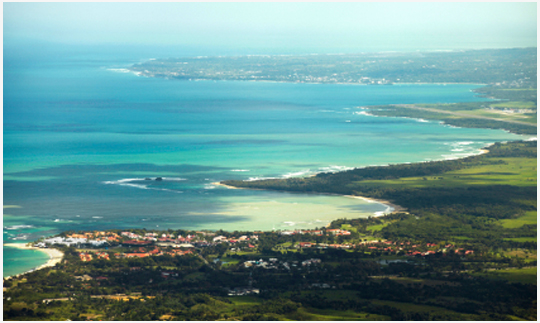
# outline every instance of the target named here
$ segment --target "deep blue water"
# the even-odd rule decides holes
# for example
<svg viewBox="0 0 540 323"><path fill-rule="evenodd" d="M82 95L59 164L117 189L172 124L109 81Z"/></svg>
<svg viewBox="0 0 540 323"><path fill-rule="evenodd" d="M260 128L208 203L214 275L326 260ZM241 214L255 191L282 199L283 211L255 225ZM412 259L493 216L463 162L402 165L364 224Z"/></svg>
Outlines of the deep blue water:
<svg viewBox="0 0 540 323"><path fill-rule="evenodd" d="M446 127L436 122L397 118L376 118L360 114L359 106L405 103L457 102L483 100L470 91L477 85L411 85L373 86L200 81L196 82L144 78L114 70L148 58L175 56L170 53L107 52L103 50L50 50L37 51L9 46L4 55L4 205L17 205L4 211L4 242L26 241L65 230L99 229L137 227L158 228L224 228L267 229L294 226L303 227L320 225L339 212L361 216L381 211L382 206L335 198L256 191L223 189L210 184L221 180L297 176L361 166L440 159L473 154L488 143L522 138L502 131ZM285 210L299 204L312 213L296 217ZM317 203L328 207L327 214L315 214ZM280 207L261 210L275 201ZM13 265L4 261L4 268ZM189 56L188 52L176 56Z"/></svg>

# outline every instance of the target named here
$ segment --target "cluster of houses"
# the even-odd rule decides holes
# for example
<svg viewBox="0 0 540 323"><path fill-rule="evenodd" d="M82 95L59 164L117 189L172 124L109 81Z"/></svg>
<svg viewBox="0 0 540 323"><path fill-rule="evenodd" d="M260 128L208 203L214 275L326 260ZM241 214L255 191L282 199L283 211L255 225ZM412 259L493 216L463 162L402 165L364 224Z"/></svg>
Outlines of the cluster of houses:
<svg viewBox="0 0 540 323"><path fill-rule="evenodd" d="M435 243L426 243L424 248L424 244L414 244L410 242L399 242L385 241L383 242L366 242L365 244L370 246L366 249L373 251L381 251L391 253L398 253L403 251L408 256L418 256L423 257L440 253L445 253L453 251L457 254L462 254L467 255L475 253L473 250L464 250L464 248L456 248L453 244L448 244L444 246L440 246Z"/></svg>
<svg viewBox="0 0 540 323"><path fill-rule="evenodd" d="M108 246L111 244L105 240L91 239L79 237L54 237L52 238L48 238L41 241L35 244L35 246L41 248L45 248L51 245L61 245L69 247L73 246L78 247L85 245L96 247L103 247Z"/></svg>
<svg viewBox="0 0 540 323"><path fill-rule="evenodd" d="M334 235L335 236L350 236L351 232L346 230L338 229L330 229L320 230L316 229L318 230L295 230L291 231L289 230L285 230L280 232L281 235L308 235L323 236L325 233Z"/></svg>
<svg viewBox="0 0 540 323"><path fill-rule="evenodd" d="M177 256L182 256L194 253L192 250L188 250L174 249L171 251L164 251L159 248L160 247L156 247L149 251L142 248L137 249L136 252L126 253L114 253L115 257L120 258L143 258L153 256L160 256L164 255Z"/></svg>
<svg viewBox="0 0 540 323"><path fill-rule="evenodd" d="M93 258L93 256L91 252L80 252L79 255L80 260L84 262L87 262L92 260ZM108 253L104 252L96 252L92 253L95 254L96 258L99 259L110 260L109 255Z"/></svg>
<svg viewBox="0 0 540 323"><path fill-rule="evenodd" d="M192 235L190 234L185 237L179 235L175 237L173 234L165 233L159 234L154 232L146 233L143 235L128 231L118 234L114 232L96 231L91 232L75 233L45 239L35 244L35 246L45 248L48 246L56 245L80 247L84 246L93 247L105 247L113 245L140 246L148 246L153 244L157 244L162 246L183 247L193 247L193 243L199 243L205 246L209 244L205 240L200 238L200 236L212 236L216 233L198 231Z"/></svg>
<svg viewBox="0 0 540 323"><path fill-rule="evenodd" d="M234 237L228 238L224 236L220 235L213 238L213 242L218 243L224 242L233 243L243 242L256 241L258 240L258 235L251 235L253 236L249 237L246 235L241 236L238 238Z"/></svg>
<svg viewBox="0 0 540 323"><path fill-rule="evenodd" d="M248 287L238 287L228 291L228 296L242 296L254 294L259 294L260 292L260 290L256 288Z"/></svg>
<svg viewBox="0 0 540 323"><path fill-rule="evenodd" d="M194 241L199 241L199 236L190 234L185 237L179 235L175 237L173 234L167 233L158 234L153 232L149 233L145 233L144 235L140 235L132 232L122 232L121 236L128 238L132 240L140 241L170 243L174 243L178 244L187 243Z"/></svg>
<svg viewBox="0 0 540 323"><path fill-rule="evenodd" d="M115 258L143 258L153 256L171 255L172 256L182 256L194 253L190 250L173 249L172 251L164 251L157 247L156 247L151 250L146 250L141 247L132 252L120 253L114 253ZM100 251L94 252L90 252L80 252L79 257L81 261L86 262L93 260L93 254L98 259L110 260L110 256L109 253Z"/></svg>
<svg viewBox="0 0 540 323"><path fill-rule="evenodd" d="M299 261L283 262L276 258L269 258L268 261L262 259L258 260L249 260L244 262L243 264L245 268L253 268L274 269L278 269L283 268L289 271L293 268L307 267L316 265L321 264L321 259L315 258L307 259L309 260Z"/></svg>
<svg viewBox="0 0 540 323"><path fill-rule="evenodd" d="M456 248L453 244L448 244L440 248L436 243L426 243L424 248L424 244L414 244L410 242L399 242L385 241L381 242L377 241L369 241L365 242L362 242L358 244L329 244L309 242L299 242L294 246L297 248L316 248L323 249L330 248L349 249L354 248L367 249L364 251L376 251L396 254L402 252L409 256L427 256L439 253L453 252L457 254L469 255L475 252L472 250L464 250L464 248Z"/></svg>
<svg viewBox="0 0 540 323"><path fill-rule="evenodd" d="M299 242L294 246L299 249L302 248L314 248L325 249L329 248L340 249L348 249L356 247L354 246L356 245L347 243L343 244L331 244L321 243L303 242Z"/></svg>

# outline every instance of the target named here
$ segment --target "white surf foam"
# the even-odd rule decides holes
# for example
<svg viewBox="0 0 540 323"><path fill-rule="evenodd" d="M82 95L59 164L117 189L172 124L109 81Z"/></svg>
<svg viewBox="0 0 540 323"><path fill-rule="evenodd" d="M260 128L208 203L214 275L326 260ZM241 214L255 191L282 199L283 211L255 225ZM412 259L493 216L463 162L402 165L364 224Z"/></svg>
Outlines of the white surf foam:
<svg viewBox="0 0 540 323"><path fill-rule="evenodd" d="M115 72L124 73L130 73L131 71L127 69L121 68L108 68L107 70Z"/></svg>
<svg viewBox="0 0 540 323"><path fill-rule="evenodd" d="M309 169L305 170L296 172L293 172L282 175L282 178L286 178L297 177L303 176L308 174L311 173L311 170Z"/></svg>
<svg viewBox="0 0 540 323"><path fill-rule="evenodd" d="M230 171L234 172L248 172L251 170L241 169L234 169Z"/></svg>
<svg viewBox="0 0 540 323"><path fill-rule="evenodd" d="M12 240L28 240L29 235L19 235L19 236L11 238L9 239Z"/></svg>
<svg viewBox="0 0 540 323"><path fill-rule="evenodd" d="M354 112L354 114L361 115L369 116L374 117L379 117L377 116L376 116L365 111L362 111L358 112Z"/></svg>
<svg viewBox="0 0 540 323"><path fill-rule="evenodd" d="M260 180L275 179L279 179L276 177L251 177L244 181L256 181Z"/></svg>
<svg viewBox="0 0 540 323"><path fill-rule="evenodd" d="M4 227L5 230L16 230L28 228L34 228L34 226L32 225L13 225L15 226Z"/></svg>
<svg viewBox="0 0 540 323"><path fill-rule="evenodd" d="M114 181L108 181L102 182L105 184L118 184L127 183L135 181L143 181L146 179L144 178L128 178L126 179L122 179Z"/></svg>
<svg viewBox="0 0 540 323"><path fill-rule="evenodd" d="M334 165L330 165L330 166L325 167L321 167L318 169L324 172L338 172L343 171L355 169L353 167L343 166Z"/></svg>
<svg viewBox="0 0 540 323"><path fill-rule="evenodd" d="M173 190L164 188L154 187L150 187L147 185L130 183L136 181L151 182L156 182L155 179L137 178L130 178L126 179L123 179L115 181L103 181L104 184L112 185L116 185L148 190L156 190L172 192L177 193L183 193L183 191ZM181 181L188 180L183 178L168 177L163 177L162 180L165 181ZM156 181L159 182L161 181Z"/></svg>

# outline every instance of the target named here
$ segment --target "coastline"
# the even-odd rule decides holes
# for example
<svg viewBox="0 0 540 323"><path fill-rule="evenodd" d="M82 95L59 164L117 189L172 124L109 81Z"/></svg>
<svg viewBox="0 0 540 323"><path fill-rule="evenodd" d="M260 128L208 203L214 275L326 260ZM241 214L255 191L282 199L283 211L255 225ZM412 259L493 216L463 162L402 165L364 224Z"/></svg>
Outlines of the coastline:
<svg viewBox="0 0 540 323"><path fill-rule="evenodd" d="M232 186L224 184L223 184L220 182L214 182L210 184L217 186L221 186L229 189L246 189L248 188L236 187Z"/></svg>
<svg viewBox="0 0 540 323"><path fill-rule="evenodd" d="M380 212L375 212L373 217L380 217L396 213L407 213L407 209L399 205L393 203L387 200L376 199L358 195L343 195L328 193L315 193L318 194L336 196L340 196L349 198L360 199L365 201L369 203L378 203L387 207L387 210ZM479 149L478 148L478 153L465 156L455 158L458 159L462 159L467 158L472 156L476 156L485 154L489 152L488 148L495 143L491 143ZM224 187L228 189L237 189L260 190L265 190L263 189L257 188L237 187L229 185L223 184L220 182L211 182L212 185ZM435 160L433 161L443 161L448 159L446 157L445 159ZM312 174L307 177L313 177L318 174ZM387 212L388 208L392 211ZM388 165L380 165L383 166L390 166Z"/></svg>
<svg viewBox="0 0 540 323"><path fill-rule="evenodd" d="M438 85L442 86L449 85L470 85L482 87L488 86L488 84L469 82L397 82L381 84L356 83L352 82L327 82L305 81L270 80L235 79L223 79L201 78L181 79L151 75L147 75L142 72L127 68L126 71L121 71L125 69L108 69L108 70L119 73L131 73L139 77L154 78L170 80L178 80L192 82L208 81L209 82L260 82L275 83L298 84L311 84L332 85L337 84L342 85L365 86L397 85Z"/></svg>
<svg viewBox="0 0 540 323"><path fill-rule="evenodd" d="M359 199L363 200L369 203L378 203L387 206L387 210L390 209L392 210L389 212L384 211L380 212L376 212L374 217L380 217L391 214L398 213L407 213L407 209L399 205L393 203L387 200L378 199L365 197L364 196L354 195L342 195L342 196L350 198Z"/></svg>
<svg viewBox="0 0 540 323"><path fill-rule="evenodd" d="M354 195L342 195L338 194L314 192L310 194L317 194L331 196L337 196L363 200L369 203L377 203L385 206L386 210L385 211L375 212L373 216L375 217L379 217L394 213L405 212L407 211L407 209L399 205L393 203L389 201L385 200L370 198L362 196ZM236 189L259 190L265 190L263 189L255 188L251 188L237 187L220 183L221 182L215 182L211 185L226 187L225 188L229 189ZM316 176L317 175L312 175L309 177ZM329 222L326 226L330 225ZM301 194L306 194L305 192ZM386 211L390 210L389 212Z"/></svg>
<svg viewBox="0 0 540 323"><path fill-rule="evenodd" d="M51 248L41 248L30 246L25 243L6 243L2 246L6 246L19 249L28 250L37 250L46 254L49 256L49 260L44 264L43 264L25 272L11 276L4 277L4 279L9 279L13 277L18 277L27 273L39 270L48 267L53 267L57 264L63 259L64 253L57 249Z"/></svg>

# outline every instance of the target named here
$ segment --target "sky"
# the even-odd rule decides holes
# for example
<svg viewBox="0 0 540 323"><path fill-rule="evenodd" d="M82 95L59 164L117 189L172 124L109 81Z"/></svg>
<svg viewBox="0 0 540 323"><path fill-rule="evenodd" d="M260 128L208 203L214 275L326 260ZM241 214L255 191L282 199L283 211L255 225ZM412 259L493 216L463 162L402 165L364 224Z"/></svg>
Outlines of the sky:
<svg viewBox="0 0 540 323"><path fill-rule="evenodd" d="M435 50L521 47L535 47L537 40L537 2L509 3L482 2L478 3L305 3L79 3L15 3L3 2L3 28L4 44L18 41L69 44L104 45L181 46L220 49L226 50L233 48L247 53L268 51L273 53L391 51Z"/></svg>

